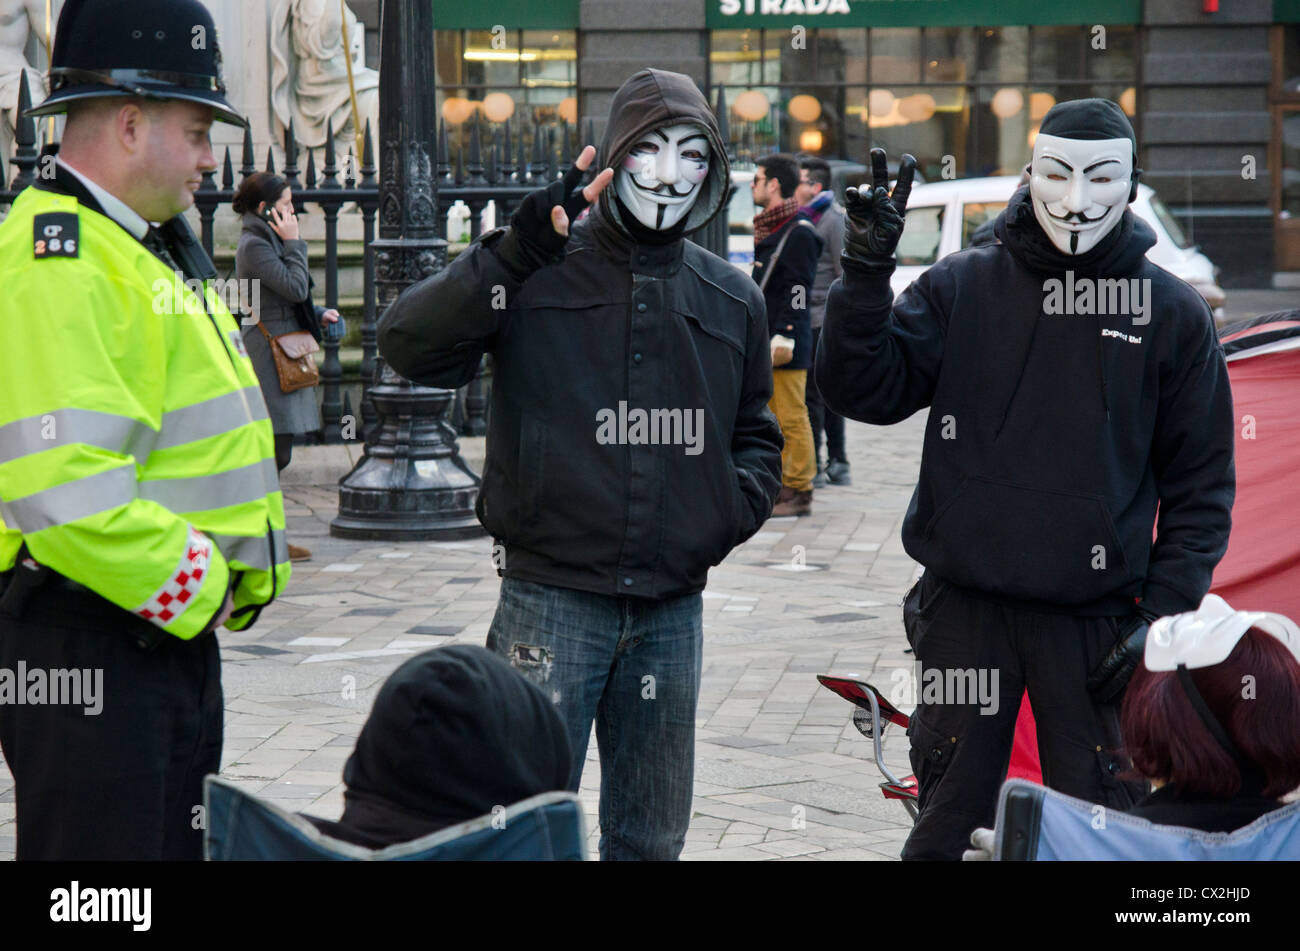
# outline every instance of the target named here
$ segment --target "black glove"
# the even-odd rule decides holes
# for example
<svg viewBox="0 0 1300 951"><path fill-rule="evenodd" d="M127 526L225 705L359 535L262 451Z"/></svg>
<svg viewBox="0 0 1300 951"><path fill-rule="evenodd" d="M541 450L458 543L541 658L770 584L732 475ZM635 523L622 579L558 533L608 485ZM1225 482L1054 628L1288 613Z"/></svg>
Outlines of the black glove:
<svg viewBox="0 0 1300 951"><path fill-rule="evenodd" d="M871 152L873 187L865 193L854 187L848 188L846 194L845 240L841 258L845 267L868 273L892 273L895 265L894 253L903 232L906 205L912 186L916 160L909 154L903 155L892 197L888 189L889 178L885 150L874 148Z"/></svg>
<svg viewBox="0 0 1300 951"><path fill-rule="evenodd" d="M522 280L541 267L561 260L568 236L559 234L551 223L551 211L557 204L563 207L571 226L580 213L590 204L585 198L581 185L585 172L573 165L563 178L528 194L512 216L510 229L493 250L515 277Z"/></svg>
<svg viewBox="0 0 1300 951"><path fill-rule="evenodd" d="M1138 664L1143 658L1147 633L1150 625L1157 617L1150 612L1138 607L1134 613L1121 621L1118 640L1105 658L1089 676L1086 686L1095 703L1107 704L1114 702L1120 698Z"/></svg>

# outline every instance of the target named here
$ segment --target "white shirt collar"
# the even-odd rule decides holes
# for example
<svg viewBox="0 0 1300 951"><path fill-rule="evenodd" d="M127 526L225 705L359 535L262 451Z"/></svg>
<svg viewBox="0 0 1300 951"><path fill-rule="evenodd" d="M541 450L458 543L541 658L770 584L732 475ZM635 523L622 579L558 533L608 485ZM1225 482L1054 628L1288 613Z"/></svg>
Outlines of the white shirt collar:
<svg viewBox="0 0 1300 951"><path fill-rule="evenodd" d="M149 230L149 222L120 200L59 157L56 157L56 162L83 184L93 197L97 200L105 215L112 219L139 240L143 240Z"/></svg>

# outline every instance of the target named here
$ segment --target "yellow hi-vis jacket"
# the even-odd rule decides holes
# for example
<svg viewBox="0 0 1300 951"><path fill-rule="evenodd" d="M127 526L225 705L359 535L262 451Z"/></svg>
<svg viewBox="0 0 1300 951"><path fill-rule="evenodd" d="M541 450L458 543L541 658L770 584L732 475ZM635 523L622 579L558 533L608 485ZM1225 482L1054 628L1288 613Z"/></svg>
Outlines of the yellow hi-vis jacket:
<svg viewBox="0 0 1300 951"><path fill-rule="evenodd" d="M10 570L24 541L32 558L181 639L193 638L211 622L232 583L235 613L225 627L243 630L284 587L290 575L271 423L236 321L210 286L204 289L207 305L154 255L116 222L66 195L29 187L18 196L0 228L0 569Z"/></svg>

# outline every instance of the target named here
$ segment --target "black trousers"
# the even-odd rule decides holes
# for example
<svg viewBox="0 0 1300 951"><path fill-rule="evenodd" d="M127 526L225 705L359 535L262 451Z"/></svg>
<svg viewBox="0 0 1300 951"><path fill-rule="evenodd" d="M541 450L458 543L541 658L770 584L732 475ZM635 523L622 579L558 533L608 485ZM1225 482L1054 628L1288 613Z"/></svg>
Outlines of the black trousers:
<svg viewBox="0 0 1300 951"><path fill-rule="evenodd" d="M84 693L77 704L48 702L60 698L47 693L47 703L0 704L0 746L15 780L18 860L200 860L202 856L202 779L220 768L223 705L216 635L201 636L188 642L166 635L152 652L141 649L132 633L148 623L123 611L94 610L87 600L44 589L35 593L19 620L0 614L0 669L26 672L30 684L33 671L67 671L101 672L95 714Z"/></svg>
<svg viewBox="0 0 1300 951"><path fill-rule="evenodd" d="M1044 783L1055 790L1123 812L1146 793L1146 782L1119 778L1131 765L1120 753L1119 704L1095 705L1085 688L1086 677L1118 640L1118 618L1047 614L993 601L940 580L927 571L904 600L904 626L920 667L917 704L909 729L911 763L918 782L920 816L902 851L902 859L959 859L975 827L993 828L998 794L1008 766L1021 698L1027 688L1036 723ZM988 688L979 697L973 684Z"/></svg>
<svg viewBox="0 0 1300 951"><path fill-rule="evenodd" d="M847 462L845 446L845 425L844 418L835 413L825 405L815 381L815 374L811 368L807 374L806 391L805 396L813 435L816 458L820 466L822 459L821 447L824 433L828 460ZM812 348L814 362L822 328L812 328Z"/></svg>

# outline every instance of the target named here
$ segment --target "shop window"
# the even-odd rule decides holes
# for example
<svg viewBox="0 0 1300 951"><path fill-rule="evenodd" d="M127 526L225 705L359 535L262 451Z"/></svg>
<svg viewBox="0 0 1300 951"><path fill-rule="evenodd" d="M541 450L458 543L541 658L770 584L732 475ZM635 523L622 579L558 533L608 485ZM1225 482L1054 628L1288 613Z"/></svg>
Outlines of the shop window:
<svg viewBox="0 0 1300 951"><path fill-rule="evenodd" d="M522 76L521 83L526 87L568 88L576 85L576 39L574 31L552 30L524 30L522 34L520 57Z"/></svg>
<svg viewBox="0 0 1300 951"><path fill-rule="evenodd" d="M462 58L464 62L463 84L474 86L516 86L519 82L519 31L507 31L497 45L504 47L499 49L493 46L493 33L483 30L466 31Z"/></svg>
<svg viewBox="0 0 1300 951"><path fill-rule="evenodd" d="M871 80L873 84L888 83L915 83L921 80L921 56L922 52L920 30L913 28L874 28L870 34L870 58Z"/></svg>
<svg viewBox="0 0 1300 951"><path fill-rule="evenodd" d="M741 30L713 31L711 38L710 64L713 84L748 86L762 83L761 65L762 59L761 31L754 29Z"/></svg>
<svg viewBox="0 0 1300 951"><path fill-rule="evenodd" d="M1282 28L1281 83L1280 94L1291 97L1300 96L1300 25L1287 25Z"/></svg>
<svg viewBox="0 0 1300 951"><path fill-rule="evenodd" d="M1031 27L1030 48L1030 79L1080 79L1085 77L1084 59L1090 34L1087 28L1076 26Z"/></svg>
<svg viewBox="0 0 1300 951"><path fill-rule="evenodd" d="M1028 77L1028 27L983 27L976 31L976 62L974 80L982 82L1024 82Z"/></svg>
<svg viewBox="0 0 1300 951"><path fill-rule="evenodd" d="M813 41L816 53L816 74L819 82L864 86L867 81L867 54L866 50L867 34L865 29L824 29L815 31Z"/></svg>
<svg viewBox="0 0 1300 951"><path fill-rule="evenodd" d="M974 59L974 34L971 28L927 28L924 32L924 57L923 74L925 82L962 82L967 80L969 65Z"/></svg>
<svg viewBox="0 0 1300 951"><path fill-rule="evenodd" d="M1131 80L1134 76L1134 64L1136 60L1136 30L1132 26L1105 26L1105 48L1095 50L1094 40L1091 33L1087 34L1084 61L1086 77L1093 80Z"/></svg>

